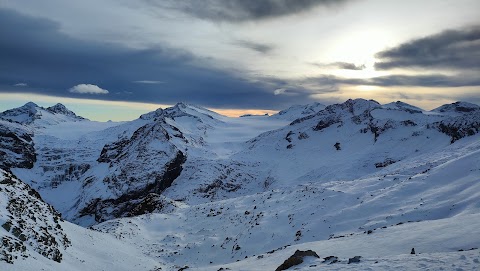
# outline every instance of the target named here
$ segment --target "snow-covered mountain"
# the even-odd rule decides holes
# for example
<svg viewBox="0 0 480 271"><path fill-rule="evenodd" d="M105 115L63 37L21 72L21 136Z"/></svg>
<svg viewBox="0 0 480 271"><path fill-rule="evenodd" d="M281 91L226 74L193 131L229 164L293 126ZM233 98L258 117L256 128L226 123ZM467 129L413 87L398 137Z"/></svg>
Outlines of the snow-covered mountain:
<svg viewBox="0 0 480 271"><path fill-rule="evenodd" d="M447 113L457 112L458 113L465 113L478 111L480 110L480 106L478 105L466 102L455 102L455 103L443 105L437 108L432 110L432 112Z"/></svg>
<svg viewBox="0 0 480 271"><path fill-rule="evenodd" d="M287 109L279 111L278 113L271 116L273 118L288 120L292 121L298 118L314 114L324 109L325 107L326 106L320 103L316 102L315 103L304 105L294 105L292 106Z"/></svg>
<svg viewBox="0 0 480 271"><path fill-rule="evenodd" d="M304 270L342 270L441 269L447 265L464 270L475 270L479 267L480 225L480 107L460 101L428 112L399 101L384 105L372 100L357 99L327 106L319 104L296 106L270 117L229 118L198 106L182 103L145 114L130 122L95 122L79 117L60 104L44 109L32 103L0 113L0 185L0 203L1 225L14 225L0 231L11 249L4 249L0 269L17 270L37 270L39 265L48 270L247 270L273 270L285 263L301 263L293 268ZM9 202L22 201L22 211L15 211ZM418 255L410 254L413 247Z"/></svg>
<svg viewBox="0 0 480 271"><path fill-rule="evenodd" d="M413 113L420 113L425 110L418 107L410 105L406 103L400 101L396 101L396 102L389 103L381 106L383 107L381 108L389 109L393 109L402 110Z"/></svg>
<svg viewBox="0 0 480 271"><path fill-rule="evenodd" d="M23 124L30 124L35 123L35 127L55 124L62 122L73 121L79 121L86 120L85 118L78 116L73 112L69 110L63 105L59 103L53 106L46 108L41 107L36 104L32 102L29 102L24 105L18 108L13 109L5 111L0 114L0 119L8 121L15 122Z"/></svg>

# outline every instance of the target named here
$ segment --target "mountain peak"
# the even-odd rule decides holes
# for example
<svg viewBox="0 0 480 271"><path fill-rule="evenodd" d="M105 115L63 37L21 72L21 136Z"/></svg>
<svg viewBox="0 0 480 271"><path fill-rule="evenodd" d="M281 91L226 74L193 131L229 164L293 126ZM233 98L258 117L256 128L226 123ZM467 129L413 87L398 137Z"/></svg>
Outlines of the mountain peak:
<svg viewBox="0 0 480 271"><path fill-rule="evenodd" d="M211 116L217 113L215 113L202 107L189 104L183 102L179 102L173 106L163 109L159 108L154 111L149 112L144 114L140 116L140 119L147 120L155 119L155 118L163 116L165 117L174 118L184 116L192 116L205 115L210 118L214 118Z"/></svg>
<svg viewBox="0 0 480 271"><path fill-rule="evenodd" d="M60 103L58 103L50 107L46 108L46 112L47 111L53 114L58 114L70 117L77 119L86 119L82 117L77 115L72 111L70 110L64 105Z"/></svg>
<svg viewBox="0 0 480 271"><path fill-rule="evenodd" d="M39 107L38 105L33 102L27 102L26 104L21 107L26 108L34 108Z"/></svg>
<svg viewBox="0 0 480 271"><path fill-rule="evenodd" d="M333 118L338 118L338 117L346 114L350 114L354 116L358 116L361 115L367 111L371 111L376 108L379 108L381 105L377 102L373 100L367 100L358 98L356 99L349 99L342 103L333 104L328 106L314 114L302 117L294 120L290 125L294 125L319 116L324 117L329 115Z"/></svg>
<svg viewBox="0 0 480 271"><path fill-rule="evenodd" d="M445 104L439 107L432 110L434 112L439 112L443 113L450 112L465 113L480 110L480 106L472 103L460 101L459 101L449 104Z"/></svg>
<svg viewBox="0 0 480 271"><path fill-rule="evenodd" d="M60 103L58 103L48 108L57 109L55 108L62 109L67 109L66 106Z"/></svg>
<svg viewBox="0 0 480 271"><path fill-rule="evenodd" d="M334 106L339 106L342 108L346 108L354 115L358 115L368 110L372 110L373 109L382 106L376 101L371 99L369 100L358 98L356 99L349 99L343 103L341 104L331 105Z"/></svg>
<svg viewBox="0 0 480 271"><path fill-rule="evenodd" d="M85 120L85 118L78 116L73 112L66 108L63 104L57 103L56 105L46 108L41 107L36 104L32 102L29 102L24 105L20 107L11 109L0 113L0 119L16 122L24 124L29 124L33 123L36 119L50 119L46 122L50 122L52 119L47 116L51 114L56 115L62 115L73 119L80 120ZM60 118L53 118L57 121L63 122L66 119Z"/></svg>
<svg viewBox="0 0 480 271"><path fill-rule="evenodd" d="M188 107L189 105L187 103L183 102L179 102L173 107L184 109Z"/></svg>
<svg viewBox="0 0 480 271"><path fill-rule="evenodd" d="M184 102L180 102L175 105L175 106L167 108L164 110L168 117L177 118L175 117L188 116L199 117L201 118L206 117L210 119L215 119L219 114L203 107L201 106L190 104Z"/></svg>
<svg viewBox="0 0 480 271"><path fill-rule="evenodd" d="M412 113L420 113L424 111L424 110L420 108L401 101L395 101L397 102L393 102L386 104L382 105L382 108L387 109L393 109L406 111Z"/></svg>
<svg viewBox="0 0 480 271"><path fill-rule="evenodd" d="M77 115L62 104L60 103L58 103L50 107L46 108L46 110L54 114L61 114L74 117L77 117Z"/></svg>
<svg viewBox="0 0 480 271"><path fill-rule="evenodd" d="M376 106L381 105L378 102L372 99L367 100L362 98L357 98L353 99L347 99L349 100L345 101L345 104L355 104L360 105L360 104L364 105L373 106L371 105Z"/></svg>
<svg viewBox="0 0 480 271"><path fill-rule="evenodd" d="M159 108L154 111L149 112L141 115L140 118L141 119L146 120L150 120L158 117L163 115L164 112L163 109Z"/></svg>
<svg viewBox="0 0 480 271"><path fill-rule="evenodd" d="M314 114L324 109L326 105L316 102L313 103L304 105L295 105L291 106L288 108L280 111L276 114L271 116L274 118L289 120L292 120Z"/></svg>
<svg viewBox="0 0 480 271"><path fill-rule="evenodd" d="M32 122L36 119L40 118L41 114L39 111L40 107L36 104L32 102L29 102L24 105L20 107L7 110L1 113L0 114L0 119L27 124Z"/></svg>

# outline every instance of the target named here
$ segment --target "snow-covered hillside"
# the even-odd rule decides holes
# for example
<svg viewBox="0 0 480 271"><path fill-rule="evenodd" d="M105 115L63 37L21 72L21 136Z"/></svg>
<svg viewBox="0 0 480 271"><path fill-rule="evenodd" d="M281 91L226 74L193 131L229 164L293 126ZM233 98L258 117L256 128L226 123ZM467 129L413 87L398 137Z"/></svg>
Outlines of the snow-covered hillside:
<svg viewBox="0 0 480 271"><path fill-rule="evenodd" d="M304 105L296 105L292 106L287 109L279 111L278 113L271 116L271 118L283 119L286 120L292 121L298 118L299 118L314 114L324 109L325 107L326 106L322 104L317 102L312 104Z"/></svg>
<svg viewBox="0 0 480 271"><path fill-rule="evenodd" d="M0 156L1 180L11 185L0 189L2 222L17 221L29 234L27 240L11 230L0 232L17 249L2 254L18 256L13 264L0 261L0 269L35 270L35 265L50 270L220 270L275 270L297 250L316 252L321 257L305 256L299 270L391 270L432 269L475 270L479 267L480 225L480 107L463 101L426 111L399 101L383 105L371 100L356 99L328 106L318 104L295 106L270 117L229 118L201 107L182 103L145 114L130 122L97 122L86 120L59 104L45 109L32 103L0 114ZM60 264L50 257L37 257L44 249L32 235L43 227L55 238L65 238L63 243L56 239L47 246L63 256ZM32 214L25 218L25 212L10 213L11 197L21 198ZM71 223L92 227L93 231ZM61 221L54 207L66 221ZM409 254L414 247L417 255ZM287 262L300 262L296 258Z"/></svg>
<svg viewBox="0 0 480 271"><path fill-rule="evenodd" d="M0 235L2 246L0 250L0 270L16 270L20 271L31 270L145 270L155 270L164 265L155 260L150 258L143 254L134 247L111 236L77 226L63 220L53 207L45 203L39 194L24 183L19 180L10 173L0 170L0 222L1 226Z"/></svg>
<svg viewBox="0 0 480 271"><path fill-rule="evenodd" d="M46 108L41 107L32 102L30 102L21 107L5 111L0 114L0 118L5 120L25 124L30 124L35 123L31 126L42 127L50 125L57 124L62 122L75 121L81 121L86 120L85 118L78 116L73 112L69 110L63 105L59 103L53 106Z"/></svg>

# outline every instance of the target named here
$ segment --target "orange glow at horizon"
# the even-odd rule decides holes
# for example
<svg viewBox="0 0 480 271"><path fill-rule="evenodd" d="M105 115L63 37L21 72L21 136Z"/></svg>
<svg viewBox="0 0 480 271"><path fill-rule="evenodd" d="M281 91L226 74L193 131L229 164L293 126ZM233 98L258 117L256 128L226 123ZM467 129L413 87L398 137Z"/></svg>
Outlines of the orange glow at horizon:
<svg viewBox="0 0 480 271"><path fill-rule="evenodd" d="M230 117L239 117L243 115L249 114L254 115L263 115L267 114L272 115L278 113L278 111L273 110L269 110L249 109L222 109L208 108L208 109L225 116Z"/></svg>

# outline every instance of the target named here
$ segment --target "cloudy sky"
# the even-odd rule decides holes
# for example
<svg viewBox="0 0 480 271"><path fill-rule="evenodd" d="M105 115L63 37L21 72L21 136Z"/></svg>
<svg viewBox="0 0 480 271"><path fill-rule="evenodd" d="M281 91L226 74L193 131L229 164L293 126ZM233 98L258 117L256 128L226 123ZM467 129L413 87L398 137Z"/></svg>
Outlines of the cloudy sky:
<svg viewBox="0 0 480 271"><path fill-rule="evenodd" d="M316 0L81 0L0 0L0 110L20 105L31 100L45 106L61 101L82 115L94 119L134 119L141 113L181 101L196 104L231 114L247 112L269 112L293 105L317 101L328 104L352 98L371 98L383 103L400 100L428 109L450 102L461 100L480 103L480 1L476 0Z"/></svg>

